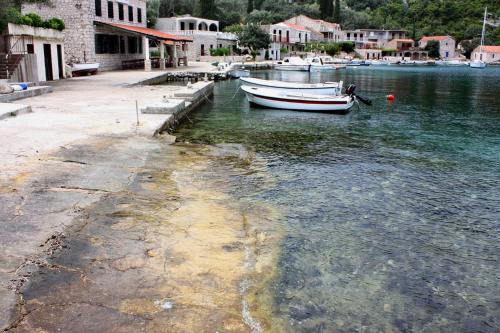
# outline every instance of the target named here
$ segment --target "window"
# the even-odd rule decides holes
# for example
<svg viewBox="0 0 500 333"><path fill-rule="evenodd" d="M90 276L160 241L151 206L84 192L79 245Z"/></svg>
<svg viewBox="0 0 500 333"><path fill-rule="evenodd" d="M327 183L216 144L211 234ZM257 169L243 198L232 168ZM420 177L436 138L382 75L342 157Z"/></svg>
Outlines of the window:
<svg viewBox="0 0 500 333"><path fill-rule="evenodd" d="M95 15L100 17L101 15L102 17L102 9L101 0L95 0Z"/></svg>
<svg viewBox="0 0 500 333"><path fill-rule="evenodd" d="M213 49L213 45L210 45L210 49Z"/></svg>
<svg viewBox="0 0 500 333"><path fill-rule="evenodd" d="M114 12L113 3L112 1L108 1L108 18L114 18Z"/></svg>
<svg viewBox="0 0 500 333"><path fill-rule="evenodd" d="M34 54L34 44L28 44L26 45L27 49L27 53L30 54Z"/></svg>
<svg viewBox="0 0 500 333"><path fill-rule="evenodd" d="M347 33L347 39L350 39L350 33Z"/></svg>
<svg viewBox="0 0 500 333"><path fill-rule="evenodd" d="M125 44L125 38L124 36L120 36L119 38L120 48L120 52L121 54L125 54L126 53Z"/></svg>
<svg viewBox="0 0 500 333"><path fill-rule="evenodd" d="M128 20L131 22L133 22L134 18L133 20L133 8L132 6L128 6Z"/></svg>
<svg viewBox="0 0 500 333"><path fill-rule="evenodd" d="M119 20L124 20L124 5L120 3L119 2L118 7Z"/></svg>
<svg viewBox="0 0 500 333"><path fill-rule="evenodd" d="M119 53L120 43L118 36L115 35L97 34L95 36L95 46L96 54L114 54Z"/></svg>
<svg viewBox="0 0 500 333"><path fill-rule="evenodd" d="M142 10L141 8L137 8L137 20L140 24L142 21Z"/></svg>
<svg viewBox="0 0 500 333"><path fill-rule="evenodd" d="M194 23L189 23L189 30L194 30Z"/></svg>
<svg viewBox="0 0 500 333"><path fill-rule="evenodd" d="M137 52L137 37L133 37L129 36L128 39L128 53L131 54L136 54Z"/></svg>
<svg viewBox="0 0 500 333"><path fill-rule="evenodd" d="M142 54L143 50L142 52L142 45L143 39L142 37L138 37L138 53Z"/></svg>
<svg viewBox="0 0 500 333"><path fill-rule="evenodd" d="M180 29L181 31L185 30L185 22L180 22Z"/></svg>

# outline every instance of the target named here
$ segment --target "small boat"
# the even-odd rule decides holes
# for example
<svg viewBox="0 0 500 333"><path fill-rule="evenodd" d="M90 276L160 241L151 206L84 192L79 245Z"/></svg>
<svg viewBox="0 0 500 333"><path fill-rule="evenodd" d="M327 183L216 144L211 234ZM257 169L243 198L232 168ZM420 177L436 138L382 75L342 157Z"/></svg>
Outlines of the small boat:
<svg viewBox="0 0 500 333"><path fill-rule="evenodd" d="M385 66L389 65L389 62L381 60L367 60L366 62L373 66Z"/></svg>
<svg viewBox="0 0 500 333"><path fill-rule="evenodd" d="M358 60L354 60L350 62L345 65L352 67L365 66L370 66L370 63L367 62L363 60L362 61Z"/></svg>
<svg viewBox="0 0 500 333"><path fill-rule="evenodd" d="M235 69L228 72L230 73L228 73L231 78L235 78L248 77L250 76L250 71L243 68L241 69Z"/></svg>
<svg viewBox="0 0 500 333"><path fill-rule="evenodd" d="M255 78L240 78L241 81L248 85L263 88L270 88L286 92L295 93L319 94L322 95L336 95L340 94L343 85L343 81L337 82L329 82L312 84L308 83L301 83L289 82L274 80L267 80Z"/></svg>
<svg viewBox="0 0 500 333"><path fill-rule="evenodd" d="M485 30L487 12L487 8L486 6L485 10L483 22L483 25L481 39L479 54L482 59L483 53L482 55L482 50L484 42ZM486 68L487 64L481 59L477 60L475 60L471 61L469 65L471 68L482 69Z"/></svg>
<svg viewBox="0 0 500 333"><path fill-rule="evenodd" d="M335 95L337 96L297 93L280 91L275 89L265 88L261 88L244 85L240 88L245 92L249 102L262 106L271 108L282 109L306 111L324 111L346 113L354 105L355 99L354 95Z"/></svg>
<svg viewBox="0 0 500 333"><path fill-rule="evenodd" d="M336 66L332 63L334 62L328 63L325 62L322 57L312 57L310 58L306 58L306 62L310 64L311 65L310 70L313 71L332 70L336 70Z"/></svg>
<svg viewBox="0 0 500 333"><path fill-rule="evenodd" d="M71 65L72 71L71 71L73 76L91 75L95 75L98 71L99 65L99 63L75 63Z"/></svg>
<svg viewBox="0 0 500 333"><path fill-rule="evenodd" d="M274 68L277 70L298 71L309 71L311 65L309 64L301 58L299 57L285 57L282 61L278 61Z"/></svg>

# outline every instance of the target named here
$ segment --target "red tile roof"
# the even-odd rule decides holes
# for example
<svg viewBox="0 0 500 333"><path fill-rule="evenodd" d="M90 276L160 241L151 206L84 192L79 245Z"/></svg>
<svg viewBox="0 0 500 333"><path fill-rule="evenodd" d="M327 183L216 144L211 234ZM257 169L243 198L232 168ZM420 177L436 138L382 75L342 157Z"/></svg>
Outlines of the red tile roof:
<svg viewBox="0 0 500 333"><path fill-rule="evenodd" d="M500 53L500 46L488 46L486 45L482 47L482 51L484 52L499 53Z"/></svg>
<svg viewBox="0 0 500 333"><path fill-rule="evenodd" d="M291 28L295 29L296 30L307 31L309 30L305 27L301 25L296 24L287 22L282 22L286 25Z"/></svg>
<svg viewBox="0 0 500 333"><path fill-rule="evenodd" d="M163 32L153 29L137 26L128 25L108 22L95 21L99 23L110 26L124 30L141 34L147 36L163 40L192 42L194 40L190 37L177 35Z"/></svg>
<svg viewBox="0 0 500 333"><path fill-rule="evenodd" d="M431 41L442 41L446 39L451 38L450 36L425 36L419 41L424 42Z"/></svg>

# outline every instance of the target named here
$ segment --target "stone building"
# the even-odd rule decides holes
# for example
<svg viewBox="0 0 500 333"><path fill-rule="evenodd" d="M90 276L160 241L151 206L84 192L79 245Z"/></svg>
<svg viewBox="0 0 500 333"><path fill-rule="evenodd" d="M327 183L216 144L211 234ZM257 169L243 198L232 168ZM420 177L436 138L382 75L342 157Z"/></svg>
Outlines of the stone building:
<svg viewBox="0 0 500 333"><path fill-rule="evenodd" d="M424 36L419 42L420 48L424 49L429 41L435 41L439 42L439 51L441 59L447 60L455 58L455 54L456 44L455 40L450 36Z"/></svg>
<svg viewBox="0 0 500 333"><path fill-rule="evenodd" d="M280 22L280 23L268 25L262 25L261 28L270 34L271 42L268 50L261 50L261 57L265 56L266 52L269 59L276 60L282 59L286 55L297 55L304 52L305 44L314 40L322 38L305 27L297 24L286 22Z"/></svg>
<svg viewBox="0 0 500 333"><path fill-rule="evenodd" d="M237 36L231 33L221 32L219 28L219 23L218 21L194 17L190 15L185 15L176 17L158 18L155 28L160 31L175 34L181 36L187 36L192 38L193 42L190 46L187 56L189 60L200 60L200 56L210 56L210 49L223 48L229 47L231 54L237 46Z"/></svg>
<svg viewBox="0 0 500 333"><path fill-rule="evenodd" d="M471 55L471 60L479 60L483 61L487 63L500 63L500 46L492 46L484 45L483 47L479 46L475 48Z"/></svg>
<svg viewBox="0 0 500 333"><path fill-rule="evenodd" d="M147 70L151 68L151 62L149 56L149 44L154 43L163 45L164 41L181 44L189 40L156 32L155 30L146 28L146 0L54 0L45 3L35 2L22 4L22 14L33 12L46 19L54 16L62 19L66 27L64 35L65 51L66 60L70 63L88 63L99 62L101 70L121 69L127 62L133 63L141 60ZM182 47L175 46L173 53L178 50L182 53Z"/></svg>
<svg viewBox="0 0 500 333"><path fill-rule="evenodd" d="M406 30L391 30L369 29L357 29L355 30L348 30L343 32L343 41L351 41L355 43L356 48L363 48L364 44L376 45L379 49L385 48L388 43L394 39L406 39Z"/></svg>

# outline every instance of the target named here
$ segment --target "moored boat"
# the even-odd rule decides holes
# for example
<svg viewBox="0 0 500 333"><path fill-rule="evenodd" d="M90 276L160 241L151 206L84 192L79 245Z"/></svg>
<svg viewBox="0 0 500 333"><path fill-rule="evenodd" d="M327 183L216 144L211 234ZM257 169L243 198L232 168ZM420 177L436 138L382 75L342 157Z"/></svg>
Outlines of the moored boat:
<svg viewBox="0 0 500 333"><path fill-rule="evenodd" d="M313 83L315 84L305 83L299 83L282 81L274 80L267 80L255 78L240 78L241 81L248 85L263 88L269 88L276 89L282 91L296 93L318 94L325 95L336 95L340 94L343 86L343 81L337 82Z"/></svg>
<svg viewBox="0 0 500 333"><path fill-rule="evenodd" d="M311 65L309 64L301 58L299 57L285 57L282 61L278 61L274 68L277 70L298 71L309 71Z"/></svg>
<svg viewBox="0 0 500 333"><path fill-rule="evenodd" d="M71 72L73 76L91 75L95 75L97 72L99 67L99 63L75 63L71 65Z"/></svg>
<svg viewBox="0 0 500 333"><path fill-rule="evenodd" d="M313 71L331 70L335 70L336 66L332 63L325 63L321 57L312 57L310 58L306 58L306 62L311 65L310 66L310 70Z"/></svg>
<svg viewBox="0 0 500 333"><path fill-rule="evenodd" d="M261 88L245 85L240 88L245 92L249 102L262 106L271 108L306 111L314 111L333 112L346 113L354 105L355 99L354 95L337 95L333 96L329 95L307 94L301 93L286 92L268 88Z"/></svg>
<svg viewBox="0 0 500 333"><path fill-rule="evenodd" d="M482 32L480 46L479 54L481 59L471 61L469 65L471 68L482 69L486 68L487 64L482 60L483 53L482 52L484 41L485 33L485 29L487 12L487 8L486 6L485 10L483 22Z"/></svg>
<svg viewBox="0 0 500 333"><path fill-rule="evenodd" d="M234 78L249 77L250 75L250 71L243 68L244 69L234 69L230 71L228 73L230 77Z"/></svg>

